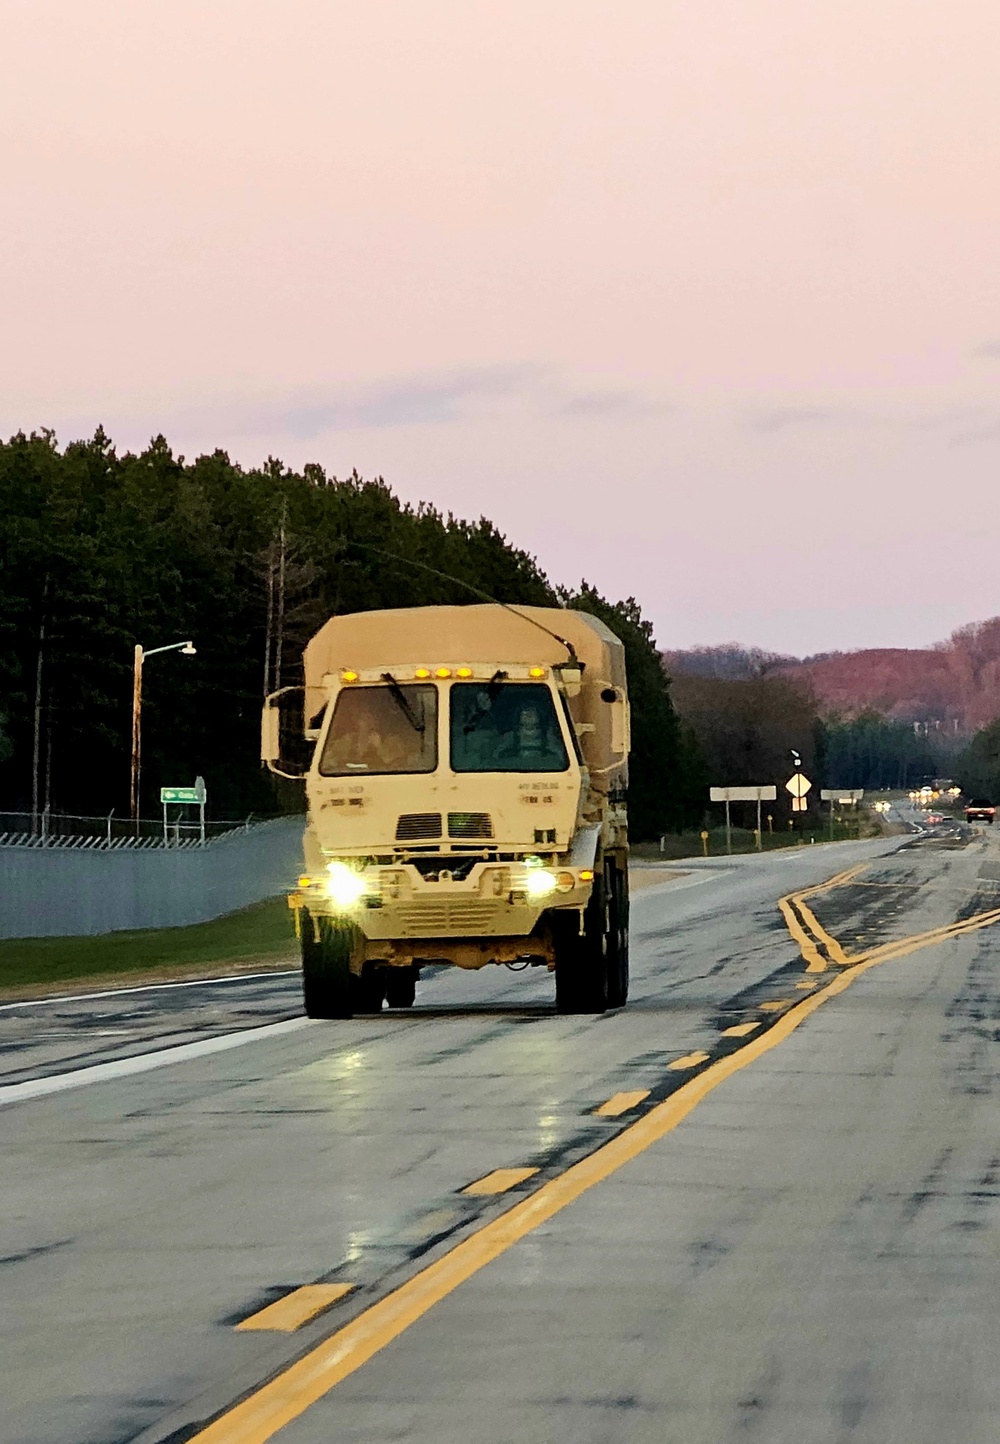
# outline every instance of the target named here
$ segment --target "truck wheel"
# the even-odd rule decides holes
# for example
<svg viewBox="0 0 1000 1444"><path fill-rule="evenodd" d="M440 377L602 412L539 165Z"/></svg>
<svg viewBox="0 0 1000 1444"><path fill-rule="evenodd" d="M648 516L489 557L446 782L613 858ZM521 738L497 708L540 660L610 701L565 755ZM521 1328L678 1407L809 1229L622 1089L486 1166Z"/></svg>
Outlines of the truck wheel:
<svg viewBox="0 0 1000 1444"><path fill-rule="evenodd" d="M610 890L612 946L610 953L608 996L608 1006L612 1008L623 1007L627 1000L629 988L629 890L627 868L611 867L607 875Z"/></svg>
<svg viewBox="0 0 1000 1444"><path fill-rule="evenodd" d="M355 1007L358 981L351 972L350 963L357 937L357 929L348 922L322 917L315 919L319 934L318 942L314 936L313 919L304 909L301 924L304 1010L309 1018L352 1018Z"/></svg>
<svg viewBox="0 0 1000 1444"><path fill-rule="evenodd" d="M364 966L361 976L353 975L352 980L354 1003L354 1013L381 1013L386 993L385 970L369 963Z"/></svg>
<svg viewBox="0 0 1000 1444"><path fill-rule="evenodd" d="M557 1012L567 1014L579 1011L577 1004L579 973L583 949L583 939L579 932L578 913L574 912L555 913L550 916L550 925L555 961L556 1006Z"/></svg>
<svg viewBox="0 0 1000 1444"><path fill-rule="evenodd" d="M591 897L584 912L584 931L579 933L577 914L555 915L552 920L552 931L556 960L556 1008L561 1013L593 1014L602 1013L608 1008L609 974L613 944L610 917L610 898L603 874L595 879Z"/></svg>
<svg viewBox="0 0 1000 1444"><path fill-rule="evenodd" d="M415 1000L416 978L416 968L412 966L406 967L393 967L386 970L385 981L385 990L386 1000L390 1008L408 1008L413 1006Z"/></svg>

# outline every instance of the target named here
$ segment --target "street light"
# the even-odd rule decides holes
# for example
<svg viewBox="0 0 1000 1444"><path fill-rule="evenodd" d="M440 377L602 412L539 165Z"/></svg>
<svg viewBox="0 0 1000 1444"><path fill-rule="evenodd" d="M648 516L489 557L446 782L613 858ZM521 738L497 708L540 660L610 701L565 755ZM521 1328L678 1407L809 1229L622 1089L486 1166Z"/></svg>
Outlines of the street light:
<svg viewBox="0 0 1000 1444"><path fill-rule="evenodd" d="M139 812L139 792L141 768L141 700L143 664L146 657L174 650L180 651L182 655L193 656L197 652L192 640L188 640L146 650L139 644L135 645L134 658L131 776L131 819L138 824Z"/></svg>

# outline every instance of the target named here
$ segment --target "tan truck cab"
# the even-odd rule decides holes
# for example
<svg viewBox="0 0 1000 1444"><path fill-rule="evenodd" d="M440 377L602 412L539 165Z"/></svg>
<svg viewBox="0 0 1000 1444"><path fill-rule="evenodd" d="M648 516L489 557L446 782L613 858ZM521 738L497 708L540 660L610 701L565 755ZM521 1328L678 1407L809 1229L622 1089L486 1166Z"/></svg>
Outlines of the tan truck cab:
<svg viewBox="0 0 1000 1444"><path fill-rule="evenodd" d="M412 1003L420 967L425 964L541 966L555 972L557 1008L566 1012L597 1012L624 1004L628 990L627 771L629 720L623 646L599 619L579 611L489 604L376 611L333 617L305 648L305 729L315 748L306 780L307 817L304 872L291 898L302 948L305 1008L312 1017L338 1017ZM263 760L280 772L277 693L264 706Z"/></svg>

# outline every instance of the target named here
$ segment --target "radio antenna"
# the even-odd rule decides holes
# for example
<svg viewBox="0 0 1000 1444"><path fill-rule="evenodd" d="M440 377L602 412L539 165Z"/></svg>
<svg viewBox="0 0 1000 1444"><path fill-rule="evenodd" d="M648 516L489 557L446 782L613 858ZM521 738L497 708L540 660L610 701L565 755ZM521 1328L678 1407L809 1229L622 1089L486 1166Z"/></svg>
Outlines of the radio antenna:
<svg viewBox="0 0 1000 1444"><path fill-rule="evenodd" d="M573 644L531 616L521 611L517 607L500 601L484 590L462 579L441 570L376 546L351 540L347 545L366 550L420 570L463 587L481 599L499 606L542 631L565 647L572 662L579 666L579 660Z"/></svg>

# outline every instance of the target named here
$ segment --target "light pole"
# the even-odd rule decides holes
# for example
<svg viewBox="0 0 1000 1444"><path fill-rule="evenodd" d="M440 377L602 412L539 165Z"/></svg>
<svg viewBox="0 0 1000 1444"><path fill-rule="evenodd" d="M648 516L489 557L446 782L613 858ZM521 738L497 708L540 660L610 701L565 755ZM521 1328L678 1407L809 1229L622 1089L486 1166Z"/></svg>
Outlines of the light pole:
<svg viewBox="0 0 1000 1444"><path fill-rule="evenodd" d="M188 640L146 650L136 643L134 653L131 776L131 819L137 826L139 817L139 793L141 769L141 712L143 663L145 658L160 653L177 650L186 656L196 655L196 649L192 641Z"/></svg>

